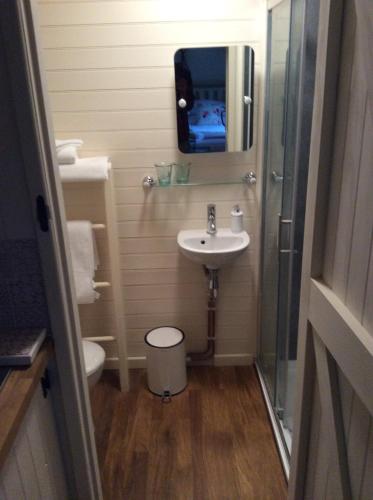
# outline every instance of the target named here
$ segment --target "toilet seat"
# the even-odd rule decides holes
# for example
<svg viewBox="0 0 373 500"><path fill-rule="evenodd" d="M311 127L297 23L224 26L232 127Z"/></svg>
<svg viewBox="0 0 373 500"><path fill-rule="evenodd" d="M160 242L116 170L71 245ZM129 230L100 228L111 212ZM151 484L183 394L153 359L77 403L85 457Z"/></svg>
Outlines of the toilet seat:
<svg viewBox="0 0 373 500"><path fill-rule="evenodd" d="M105 352L103 348L99 345L93 342L85 340L82 340L83 352L84 357L85 369L87 376L91 375L93 373L99 369L104 363L105 359Z"/></svg>

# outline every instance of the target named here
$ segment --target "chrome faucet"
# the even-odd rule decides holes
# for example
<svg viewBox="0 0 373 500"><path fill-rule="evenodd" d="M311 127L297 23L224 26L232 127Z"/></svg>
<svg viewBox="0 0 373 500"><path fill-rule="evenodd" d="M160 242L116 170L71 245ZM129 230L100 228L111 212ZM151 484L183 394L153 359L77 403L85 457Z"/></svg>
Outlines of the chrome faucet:
<svg viewBox="0 0 373 500"><path fill-rule="evenodd" d="M211 235L212 235L216 234L217 230L216 225L216 208L215 204L208 204L207 207L207 233Z"/></svg>

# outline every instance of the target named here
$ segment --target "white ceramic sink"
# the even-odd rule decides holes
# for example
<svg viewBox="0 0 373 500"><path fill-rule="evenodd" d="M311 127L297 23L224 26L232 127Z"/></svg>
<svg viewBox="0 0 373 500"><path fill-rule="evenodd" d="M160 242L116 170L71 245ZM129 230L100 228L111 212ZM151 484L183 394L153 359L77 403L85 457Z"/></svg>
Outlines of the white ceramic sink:
<svg viewBox="0 0 373 500"><path fill-rule="evenodd" d="M217 269L225 264L230 262L243 253L250 243L250 238L246 231L238 233L234 233L229 229L222 228L217 230L216 234L212 235L208 234L205 229L197 230L183 230L178 233L177 238L178 245L181 251L186 257L195 262L204 265L208 268L213 269Z"/></svg>

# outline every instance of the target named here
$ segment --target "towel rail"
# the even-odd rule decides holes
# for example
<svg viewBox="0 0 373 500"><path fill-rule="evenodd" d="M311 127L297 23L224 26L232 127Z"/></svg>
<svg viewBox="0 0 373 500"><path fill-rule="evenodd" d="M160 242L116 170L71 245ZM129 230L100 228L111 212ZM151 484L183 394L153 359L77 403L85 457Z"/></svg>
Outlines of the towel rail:
<svg viewBox="0 0 373 500"><path fill-rule="evenodd" d="M109 163L108 168L108 179L98 179L76 178L76 164L67 174L73 174L74 178L62 178L65 203L69 213L74 216L74 209L80 215L80 207L76 200L77 190L81 190L81 196L84 196L84 191L88 185L97 186L97 202L104 210L101 215L89 217L92 230L100 241L100 251L102 246L108 250L108 256L110 264L110 269L103 279L107 277L108 281L99 281L99 276L92 277L92 286L99 292L106 293L99 288L109 288L112 301L113 319L112 331L108 332L97 332L103 336L95 336L95 332L87 332L89 336L83 338L100 343L106 348L116 343L117 353L112 357L106 357L105 368L110 369L119 369L121 390L125 392L129 388L127 353L126 349L122 291L120 280L120 268L116 214L114 196L113 172Z"/></svg>
<svg viewBox="0 0 373 500"><path fill-rule="evenodd" d="M107 288L111 286L111 283L109 282L94 282L93 287L94 285L94 289L101 288Z"/></svg>

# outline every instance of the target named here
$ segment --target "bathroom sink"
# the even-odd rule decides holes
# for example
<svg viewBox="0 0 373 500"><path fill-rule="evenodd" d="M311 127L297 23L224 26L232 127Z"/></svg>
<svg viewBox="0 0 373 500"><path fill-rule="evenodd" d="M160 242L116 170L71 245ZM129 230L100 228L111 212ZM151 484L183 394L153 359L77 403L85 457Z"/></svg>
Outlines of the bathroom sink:
<svg viewBox="0 0 373 500"><path fill-rule="evenodd" d="M183 230L178 233L177 238L178 245L183 255L195 262L205 266L210 269L217 269L230 262L243 253L250 243L250 238L246 231L234 233L229 229L219 228L215 234L209 234L204 230Z"/></svg>

